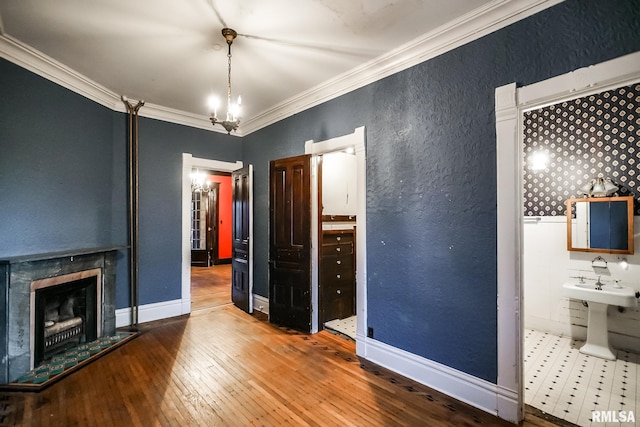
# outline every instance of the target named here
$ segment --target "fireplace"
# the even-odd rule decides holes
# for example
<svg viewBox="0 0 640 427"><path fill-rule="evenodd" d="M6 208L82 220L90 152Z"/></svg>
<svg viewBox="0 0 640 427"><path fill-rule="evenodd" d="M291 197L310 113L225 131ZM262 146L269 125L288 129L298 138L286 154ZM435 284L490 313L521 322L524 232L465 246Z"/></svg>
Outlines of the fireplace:
<svg viewBox="0 0 640 427"><path fill-rule="evenodd" d="M121 247L72 251L60 253L16 257L0 261L0 292L4 294L0 301L0 384L9 384L19 377L66 348L115 334L115 311L116 263L118 251Z"/></svg>
<svg viewBox="0 0 640 427"><path fill-rule="evenodd" d="M97 284L101 282L101 269L94 269L33 281L31 285L31 343L33 366L37 366L58 353L83 343L92 341L101 335L100 325L101 309L101 293Z"/></svg>

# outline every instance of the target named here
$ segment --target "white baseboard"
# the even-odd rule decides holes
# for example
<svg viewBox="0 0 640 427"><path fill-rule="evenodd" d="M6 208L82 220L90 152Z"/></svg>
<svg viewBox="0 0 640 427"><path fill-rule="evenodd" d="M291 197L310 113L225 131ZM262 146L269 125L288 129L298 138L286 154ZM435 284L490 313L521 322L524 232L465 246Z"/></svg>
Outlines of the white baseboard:
<svg viewBox="0 0 640 427"><path fill-rule="evenodd" d="M178 316L191 313L191 304L190 300L174 300L143 305L138 308L138 323L144 323ZM128 307L116 310L116 327L122 327L130 325L131 308ZM253 305L254 309L269 315L269 299L255 294L253 296Z"/></svg>
<svg viewBox="0 0 640 427"><path fill-rule="evenodd" d="M187 313L190 311L184 312L183 300L175 300L143 305L138 308L138 323L144 323L182 315ZM116 327L121 327L130 325L131 307L116 310ZM190 308L190 303L186 306Z"/></svg>
<svg viewBox="0 0 640 427"><path fill-rule="evenodd" d="M259 295L253 294L253 309L261 312L264 313L268 316L269 314L269 299L265 297Z"/></svg>
<svg viewBox="0 0 640 427"><path fill-rule="evenodd" d="M372 362L471 405L484 411L513 422L517 419L518 407L517 391L509 390L487 381L419 356L372 339L363 337L359 335L358 339L364 338L364 357Z"/></svg>

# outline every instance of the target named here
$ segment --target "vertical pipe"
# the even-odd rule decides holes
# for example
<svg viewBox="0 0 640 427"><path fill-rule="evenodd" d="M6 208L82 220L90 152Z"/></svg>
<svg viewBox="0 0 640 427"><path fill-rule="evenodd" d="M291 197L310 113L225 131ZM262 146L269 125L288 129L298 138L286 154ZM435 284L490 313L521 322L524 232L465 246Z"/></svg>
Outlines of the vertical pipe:
<svg viewBox="0 0 640 427"><path fill-rule="evenodd" d="M139 292L138 288L139 280L139 212L138 207L139 199L138 195L139 185L138 173L139 169L138 146L138 111L144 105L144 101L139 101L135 106L131 104L125 96L120 97L127 107L128 120L128 222L129 268L130 300L131 307L130 318L130 327L137 327L138 323Z"/></svg>

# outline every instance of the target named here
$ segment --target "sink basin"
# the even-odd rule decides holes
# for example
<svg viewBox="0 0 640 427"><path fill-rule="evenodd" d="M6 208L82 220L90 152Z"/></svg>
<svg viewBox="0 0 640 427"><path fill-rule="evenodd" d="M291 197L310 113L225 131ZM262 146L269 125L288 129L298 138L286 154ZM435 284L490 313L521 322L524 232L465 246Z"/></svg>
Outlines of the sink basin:
<svg viewBox="0 0 640 427"><path fill-rule="evenodd" d="M603 285L601 290L596 289L595 283L584 283L568 282L563 284L563 295L569 298L578 300L587 301L588 305L587 340L585 344L580 348L580 352L586 354L610 360L617 360L613 350L609 345L608 337L607 314L607 309L608 305L624 307L635 307L637 304L634 288L610 285Z"/></svg>
<svg viewBox="0 0 640 427"><path fill-rule="evenodd" d="M637 303L635 292L633 288L621 286L617 288L609 284L604 285L601 290L597 290L594 283L584 283L568 282L563 285L563 295L569 298L590 302L594 302L623 307L636 307Z"/></svg>

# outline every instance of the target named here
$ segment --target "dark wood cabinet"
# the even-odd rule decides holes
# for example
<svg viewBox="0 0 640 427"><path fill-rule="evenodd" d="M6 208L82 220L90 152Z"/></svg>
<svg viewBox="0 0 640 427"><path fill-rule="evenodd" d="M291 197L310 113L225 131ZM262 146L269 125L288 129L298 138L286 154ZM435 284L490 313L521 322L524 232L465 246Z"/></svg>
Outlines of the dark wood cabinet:
<svg viewBox="0 0 640 427"><path fill-rule="evenodd" d="M349 229L347 230L323 230L322 235L321 257L320 262L320 287L321 309L321 324L329 320L346 318L355 315L355 293L356 289L355 276L355 230Z"/></svg>

